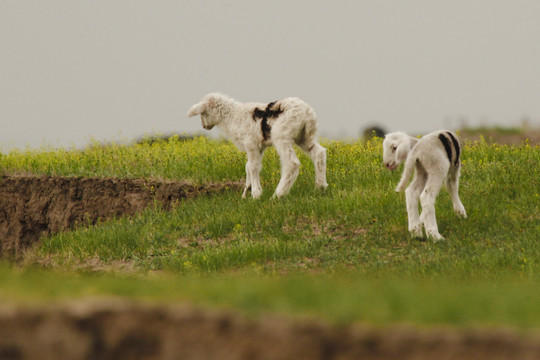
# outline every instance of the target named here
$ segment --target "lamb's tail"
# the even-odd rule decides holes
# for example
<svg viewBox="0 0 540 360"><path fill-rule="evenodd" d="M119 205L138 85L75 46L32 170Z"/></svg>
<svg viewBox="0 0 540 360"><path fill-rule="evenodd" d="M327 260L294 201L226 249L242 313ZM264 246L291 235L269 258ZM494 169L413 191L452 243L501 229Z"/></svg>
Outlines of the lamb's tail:
<svg viewBox="0 0 540 360"><path fill-rule="evenodd" d="M414 154L409 154L406 161L405 162L404 170L401 178L399 183L396 188L396 192L400 192L404 190L408 184L412 174L416 160L416 157L412 155Z"/></svg>

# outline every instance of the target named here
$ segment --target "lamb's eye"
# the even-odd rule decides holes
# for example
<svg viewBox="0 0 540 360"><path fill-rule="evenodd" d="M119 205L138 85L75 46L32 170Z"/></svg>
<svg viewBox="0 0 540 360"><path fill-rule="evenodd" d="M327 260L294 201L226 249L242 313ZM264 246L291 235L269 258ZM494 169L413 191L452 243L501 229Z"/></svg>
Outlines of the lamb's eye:
<svg viewBox="0 0 540 360"><path fill-rule="evenodd" d="M391 150L392 148L392 152L395 152L397 148L396 146L392 146Z"/></svg>

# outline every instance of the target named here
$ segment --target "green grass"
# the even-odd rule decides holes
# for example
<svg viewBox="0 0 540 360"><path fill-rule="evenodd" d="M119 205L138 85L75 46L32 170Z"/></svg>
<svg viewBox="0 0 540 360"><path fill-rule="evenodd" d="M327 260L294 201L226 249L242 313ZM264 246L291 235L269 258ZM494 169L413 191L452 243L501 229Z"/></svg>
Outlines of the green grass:
<svg viewBox="0 0 540 360"><path fill-rule="evenodd" d="M540 295L540 288L537 281L507 279L496 282L476 281L443 281L402 277L368 278L355 272L324 274L297 274L284 276L245 274L202 276L184 276L170 275L157 277L139 276L113 276L109 274L63 273L39 270L32 268L16 271L6 266L0 266L0 301L5 302L22 302L28 304L39 304L107 295L148 302L172 304L183 303L196 304L201 307L234 309L252 317L270 313L277 313L294 316L322 318L330 322L347 323L358 321L372 325L411 324L426 326L442 324L459 327L484 326L507 326L522 329L537 329L540 322L540 311L537 300Z"/></svg>
<svg viewBox="0 0 540 360"><path fill-rule="evenodd" d="M264 193L260 200L241 199L238 192L186 200L173 210L149 209L134 217L117 219L44 238L41 245L27 256L24 263L5 267L0 272L0 298L57 298L104 294L168 301L185 300L213 306L227 306L253 313L272 311L320 316L339 321L364 321L376 323L406 322L427 324L540 326L540 308L534 300L540 298L540 148L527 144L511 147L476 142L464 148L460 195L469 215L465 221L454 216L448 194L443 189L436 205L439 229L447 241L436 243L409 238L403 193L393 192L401 171L389 172L381 165L381 140L371 142L327 142L329 188L324 193L313 188L313 168L306 156L301 155L302 171L289 196L278 200L269 199L279 179L279 161L274 150L267 151L262 174ZM31 173L76 176L105 176L186 179L197 182L243 179L245 157L229 143L199 138L192 141L170 140L151 144L96 146L83 150L27 152L14 152L0 158L0 166L8 173ZM129 269L130 278L118 273ZM32 270L37 264L49 270ZM156 280L155 272L166 275Z"/></svg>
<svg viewBox="0 0 540 360"><path fill-rule="evenodd" d="M242 162L245 157L242 153L236 151L233 144L222 141L213 141L203 137L199 137L190 142L177 137L173 137L167 141L159 141L152 143L132 144L113 143L106 145L96 142L83 149L46 149L14 150L5 156L0 157L0 168L7 173L37 174L71 176L137 178L145 178L154 177L166 179L178 179L191 180L195 182L220 181L232 178L239 178L243 169L239 169L235 166ZM221 161L215 161L224 152L227 157L221 157Z"/></svg>

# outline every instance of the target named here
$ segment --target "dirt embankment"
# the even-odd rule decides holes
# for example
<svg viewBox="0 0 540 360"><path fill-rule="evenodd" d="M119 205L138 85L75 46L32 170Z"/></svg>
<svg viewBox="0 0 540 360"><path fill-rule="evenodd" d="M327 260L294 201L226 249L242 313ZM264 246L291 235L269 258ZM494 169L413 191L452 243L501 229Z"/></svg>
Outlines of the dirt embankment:
<svg viewBox="0 0 540 360"><path fill-rule="evenodd" d="M396 327L378 328L354 325L348 326L331 325L311 320L305 321L275 316L251 320L237 314L220 311L203 311L185 306L178 307L99 300L62 304L38 308L4 305L0 307L0 359L185 359L218 359L222 360L261 359L299 360L334 359L416 359L469 359L519 359L523 360L540 358L540 338L536 335L524 335L505 330L461 331L449 329L421 329L410 327Z"/></svg>
<svg viewBox="0 0 540 360"><path fill-rule="evenodd" d="M486 129L479 131L471 130L466 128L459 130L460 139L465 142L474 142L479 141L482 139L488 143L495 143L507 145L520 145L527 142L531 145L540 145L540 130L535 129L531 129L520 131L502 131L495 129Z"/></svg>
<svg viewBox="0 0 540 360"><path fill-rule="evenodd" d="M0 255L16 255L29 246L37 242L42 235L72 228L78 224L93 224L100 220L125 215L131 215L157 202L167 209L185 198L220 192L230 188L240 188L241 184L233 182L196 186L186 182L179 182L136 179L24 176L1 176L0 181Z"/></svg>

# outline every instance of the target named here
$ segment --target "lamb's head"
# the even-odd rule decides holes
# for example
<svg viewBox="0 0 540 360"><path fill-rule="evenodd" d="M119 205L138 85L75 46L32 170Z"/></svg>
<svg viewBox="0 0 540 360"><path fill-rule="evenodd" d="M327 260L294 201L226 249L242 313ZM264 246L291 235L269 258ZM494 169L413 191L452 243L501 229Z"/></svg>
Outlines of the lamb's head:
<svg viewBox="0 0 540 360"><path fill-rule="evenodd" d="M407 157L409 152L414 146L418 140L402 132L395 132L386 135L383 144L383 162L387 169L392 170L396 169Z"/></svg>
<svg viewBox="0 0 540 360"><path fill-rule="evenodd" d="M215 126L219 124L223 119L223 108L225 103L233 100L222 94L216 93L210 93L202 98L200 102L192 106L189 110L187 114L188 117L191 117L199 115L201 116L201 121L203 128L207 130L211 130Z"/></svg>

